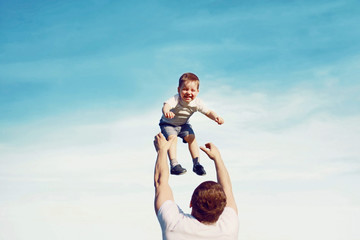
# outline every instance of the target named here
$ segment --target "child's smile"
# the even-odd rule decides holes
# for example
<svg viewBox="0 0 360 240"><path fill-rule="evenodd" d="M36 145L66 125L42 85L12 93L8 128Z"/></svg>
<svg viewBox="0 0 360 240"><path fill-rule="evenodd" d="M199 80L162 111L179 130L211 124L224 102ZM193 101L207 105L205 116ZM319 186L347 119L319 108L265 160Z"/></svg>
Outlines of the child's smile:
<svg viewBox="0 0 360 240"><path fill-rule="evenodd" d="M197 82L193 81L185 81L179 89L178 87L178 92L182 100L183 100L188 103L189 103L195 99L199 92Z"/></svg>

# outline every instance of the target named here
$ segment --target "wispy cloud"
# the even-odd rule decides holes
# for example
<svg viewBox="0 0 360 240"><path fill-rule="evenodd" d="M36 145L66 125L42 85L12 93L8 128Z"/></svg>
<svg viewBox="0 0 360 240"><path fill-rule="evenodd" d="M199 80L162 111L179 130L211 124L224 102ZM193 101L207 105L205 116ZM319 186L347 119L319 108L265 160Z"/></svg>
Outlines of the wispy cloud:
<svg viewBox="0 0 360 240"><path fill-rule="evenodd" d="M359 70L359 32L355 31L359 18L356 1L312 1L293 2L277 1L267 2L201 1L184 3L151 1L146 3L75 2L45 3L38 1L30 3L9 1L1 8L0 71L0 183L0 238L9 239L120 239L159 239L160 231L153 209L153 171L155 156L152 141L159 128L162 101L176 92L177 80L181 73L193 70L201 79L200 97L226 121L222 127L197 113L191 120L200 146L210 141L219 146L232 178L241 220L240 237L260 240L279 239L338 239L357 240L360 194L353 190L359 188L360 97ZM189 170L185 176L169 178L176 200L186 212L193 188L203 180L216 179L213 164L202 152L200 158L208 173L202 179L191 172L191 161L187 146L178 141L178 159ZM147 219L139 228L139 219Z"/></svg>
<svg viewBox="0 0 360 240"><path fill-rule="evenodd" d="M32 221L36 211L39 217L32 225L36 230L44 220L58 235L60 230L55 223L60 223L66 235L96 238L96 229L104 229L102 224L106 222L108 231L116 232L111 226L124 222L125 204L127 209L136 207L135 216L144 213L152 222L147 227L158 229L150 231L152 238L157 240L159 232L151 204L153 196L152 177L155 155L152 144L153 135L159 131L157 124L160 117L161 103L145 113L124 117L120 114L105 122L95 120L74 123L68 122L64 125L58 120L55 128L49 127L54 122L50 120L36 127L36 135L22 135L22 128L9 130L8 135L13 140L2 143L1 159L2 163L1 174L3 183L14 189L2 188L2 215L6 218L11 215L18 218L11 220L13 225L21 228L30 235L35 233L29 228L25 228L25 222ZM286 217L286 211L293 211L299 222L305 221L305 216L294 209L300 206L310 211L315 206L306 207L303 202L296 203L297 196L301 195L306 203L319 191L330 191L329 195L357 200L346 189L340 194L327 189L333 178L344 178L360 167L355 159L360 155L356 144L360 139L358 123L360 119L358 114L351 116L334 116L328 113L325 106L331 102L331 97L325 99L308 89L298 89L280 94L271 95L268 91L254 93L218 86L216 91L205 90L200 94L207 104L225 118L225 125L218 126L202 115L198 114L193 117L192 121L200 146L209 141L219 145L234 182L234 190L239 201L241 219L247 222L240 234L255 236L251 232L254 216L263 217L265 213L273 213L270 206L275 200L264 200L264 194L253 195L254 190L263 188L267 184L285 181L279 189L271 188L264 192L270 195L273 191L283 195L280 202L289 204L287 208L274 207L280 216ZM180 178L170 178L177 201L186 209L192 187L202 180L190 172ZM190 165L189 155L185 145L179 143L179 158L186 167ZM213 164L202 154L201 159L208 172L207 178L214 178ZM279 237L278 232L268 231L259 222L257 226L263 231L257 239L263 239L262 234ZM16 208L24 196L28 199L37 199L38 204L28 204L21 208ZM318 189L304 196L303 190L307 185L310 190L318 180L324 183ZM89 226L96 226L91 237L77 230ZM250 215L249 209L260 206L256 204L265 205L264 213L254 212ZM287 237L292 237L299 230L293 226L291 231L286 232ZM339 209L338 217L345 218L349 213ZM321 228L311 230L315 235L320 234ZM320 210L315 212L317 219L322 219ZM343 226L339 231L346 231L347 227ZM31 129L31 124L23 127ZM6 236L13 234L7 230ZM336 207L338 202L332 202ZM125 225L132 229L131 225Z"/></svg>

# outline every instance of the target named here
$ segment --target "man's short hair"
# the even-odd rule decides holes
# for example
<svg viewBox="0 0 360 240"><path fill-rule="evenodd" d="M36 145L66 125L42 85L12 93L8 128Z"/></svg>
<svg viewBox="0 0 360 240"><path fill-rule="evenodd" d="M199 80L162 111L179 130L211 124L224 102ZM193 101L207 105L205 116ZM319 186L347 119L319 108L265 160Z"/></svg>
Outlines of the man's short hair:
<svg viewBox="0 0 360 240"><path fill-rule="evenodd" d="M193 81L197 82L197 87L199 90L199 86L200 82L198 77L193 73L187 72L189 73L186 73L182 74L180 78L179 79L179 83L178 87L181 87L184 82L187 81Z"/></svg>
<svg viewBox="0 0 360 240"><path fill-rule="evenodd" d="M212 181L205 181L198 186L194 191L191 201L192 209L192 216L196 218L199 221L203 223L214 223L218 220L224 209L226 205L226 195L222 187L219 183Z"/></svg>

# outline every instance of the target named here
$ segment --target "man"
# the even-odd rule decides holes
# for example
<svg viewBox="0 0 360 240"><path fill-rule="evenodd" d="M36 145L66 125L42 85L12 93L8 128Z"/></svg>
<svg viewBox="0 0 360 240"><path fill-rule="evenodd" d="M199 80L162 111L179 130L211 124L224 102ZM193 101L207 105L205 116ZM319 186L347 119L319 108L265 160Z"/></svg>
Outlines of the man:
<svg viewBox="0 0 360 240"><path fill-rule="evenodd" d="M154 180L155 190L155 210L162 229L162 235L164 240L206 240L216 239L227 240L234 240L238 238L238 232L239 226L237 206L233 195L231 181L227 170L222 159L219 151L215 145L211 143L207 143L204 147L199 147L214 161L217 175L217 182L207 181L200 184L194 191L190 204L192 210L191 214L186 214L175 204L172 191L168 183L169 177L169 168L167 162L167 152L172 143L172 140L167 141L160 132L155 138L154 144L157 151L157 158L155 166Z"/></svg>

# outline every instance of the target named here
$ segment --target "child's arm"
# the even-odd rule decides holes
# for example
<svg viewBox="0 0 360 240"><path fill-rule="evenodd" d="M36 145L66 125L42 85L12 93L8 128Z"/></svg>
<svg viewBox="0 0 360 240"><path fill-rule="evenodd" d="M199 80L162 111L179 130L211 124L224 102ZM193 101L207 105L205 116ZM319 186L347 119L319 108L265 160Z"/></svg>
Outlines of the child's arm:
<svg viewBox="0 0 360 240"><path fill-rule="evenodd" d="M162 111L164 115L166 118L170 118L170 119L174 118L175 114L174 113L169 110L171 110L171 106L167 103L164 103L164 105L162 109Z"/></svg>
<svg viewBox="0 0 360 240"><path fill-rule="evenodd" d="M216 122L220 125L224 123L224 122L223 118L219 117L214 111L211 110L205 115Z"/></svg>

